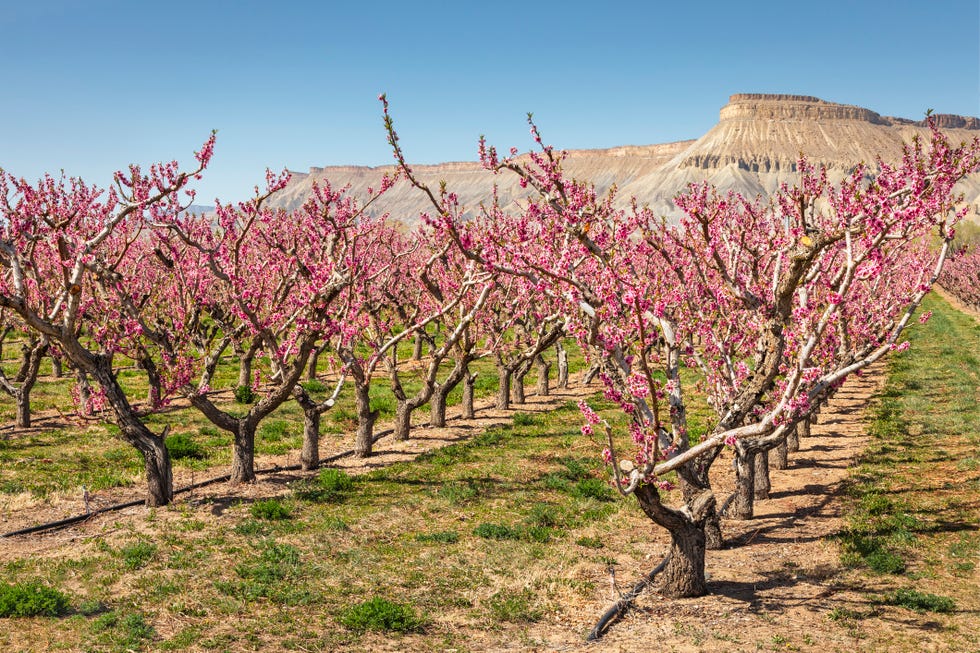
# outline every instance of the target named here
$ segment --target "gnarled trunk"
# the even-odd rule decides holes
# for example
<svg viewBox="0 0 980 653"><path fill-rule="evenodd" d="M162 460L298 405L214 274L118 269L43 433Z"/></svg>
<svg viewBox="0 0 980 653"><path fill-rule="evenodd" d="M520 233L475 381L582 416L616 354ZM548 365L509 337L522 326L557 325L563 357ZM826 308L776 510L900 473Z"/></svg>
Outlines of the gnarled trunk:
<svg viewBox="0 0 980 653"><path fill-rule="evenodd" d="M563 389L568 388L569 380L568 355L567 352L559 340L556 346L558 372L557 387Z"/></svg>
<svg viewBox="0 0 980 653"><path fill-rule="evenodd" d="M461 405L463 419L475 419L475 414L474 400L475 392L475 385L477 373L471 374L467 373L464 379L464 384Z"/></svg>
<svg viewBox="0 0 980 653"><path fill-rule="evenodd" d="M232 463L229 482L233 485L243 483L250 483L256 480L254 465L255 439L256 423L248 418L240 418L238 422L238 428L234 434L232 452Z"/></svg>
<svg viewBox="0 0 980 653"><path fill-rule="evenodd" d="M759 450L756 455L754 463L755 468L754 471L753 494L755 500L768 500L771 487L769 473L769 452L767 449Z"/></svg>
<svg viewBox="0 0 980 653"><path fill-rule="evenodd" d="M139 451L143 457L147 483L148 494L146 502L148 506L160 506L169 504L173 498L173 486L171 461L163 437L153 433L139 420L118 383L116 377L111 368L111 356L95 356L78 352L79 376L84 378L86 372L90 373L104 391L107 402L113 409L120 432L120 437ZM81 364L87 369L82 370Z"/></svg>
<svg viewBox="0 0 980 653"><path fill-rule="evenodd" d="M257 353L260 347L260 339L256 338L251 344L247 350L241 354L239 365L239 373L237 383L237 387L246 386L251 386L252 382L252 364Z"/></svg>
<svg viewBox="0 0 980 653"><path fill-rule="evenodd" d="M702 492L684 511L671 509L661 504L658 491L653 485L640 485L635 492L641 508L650 519L667 529L671 536L672 542L668 561L660 576L661 581L660 594L673 598L704 596L707 590L704 568L706 544L704 529L704 520L716 502L711 491Z"/></svg>
<svg viewBox="0 0 980 653"><path fill-rule="evenodd" d="M551 362L546 360L543 356L538 356L536 360L538 373L536 389L536 393L540 396L550 396L550 371L552 366Z"/></svg>
<svg viewBox="0 0 980 653"><path fill-rule="evenodd" d="M302 386L298 384L293 389L293 395L303 411L304 417L304 423L303 442L300 460L302 469L307 471L315 469L319 466L319 445L321 413L317 405Z"/></svg>
<svg viewBox="0 0 980 653"><path fill-rule="evenodd" d="M358 422L355 440L355 455L360 458L366 458L372 454L373 442L373 428L378 415L378 411L372 411L370 407L370 382L357 381L356 376L354 385Z"/></svg>
<svg viewBox="0 0 980 653"><path fill-rule="evenodd" d="M744 520L751 519L753 514L754 480L756 451L743 448L738 442L736 446L735 464L736 478L736 483L734 496L730 511L731 518Z"/></svg>
<svg viewBox="0 0 980 653"><path fill-rule="evenodd" d="M786 438L781 439L774 450L775 454L770 462L774 468L782 470L787 469L788 465L788 433ZM794 426L793 433L797 429Z"/></svg>
<svg viewBox="0 0 980 653"><path fill-rule="evenodd" d="M512 375L511 370L506 367L498 365L498 377L499 381L496 408L499 410L510 410L511 394L510 390Z"/></svg>

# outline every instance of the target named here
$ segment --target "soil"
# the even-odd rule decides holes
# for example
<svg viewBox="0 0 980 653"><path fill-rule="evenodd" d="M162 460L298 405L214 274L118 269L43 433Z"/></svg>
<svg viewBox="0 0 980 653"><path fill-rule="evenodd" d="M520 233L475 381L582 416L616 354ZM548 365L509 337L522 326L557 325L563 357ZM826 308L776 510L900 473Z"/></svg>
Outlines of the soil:
<svg viewBox="0 0 980 653"><path fill-rule="evenodd" d="M952 619L890 607L884 615L872 600L883 591L865 576L842 568L835 536L842 527L842 496L851 465L867 446L863 408L884 382L883 368L873 369L849 380L826 409L785 470L771 470L773 492L769 500L755 502L756 517L750 521L723 520L726 549L707 552L708 596L668 601L651 589L643 593L634 608L597 643L585 644L583 639L618 592L626 592L640 575L657 565L668 549L667 532L654 528L645 544L646 560L638 561L633 578L622 571L612 584L609 578L591 578L599 589L591 603L562 610L534 624L492 632L472 632L469 647L478 651L752 651L757 650L894 651L969 650L951 647L947 632L960 628L966 634L980 628L978 597L956 597L963 609ZM417 428L408 442L393 442L389 436L376 443L377 454L366 461L348 457L336 462L353 474L412 458L425 451L471 437L491 425L509 422L514 411L495 411L486 400L479 407L477 420L464 422L452 418L445 429ZM1 558L49 554L110 520L125 520L127 514L140 514L146 509L139 507L99 517L67 530L37 538L12 538L3 543ZM260 476L259 482L230 491L225 482L178 496L178 500L192 503L278 495L284 483L307 474L281 471ZM35 523L79 513L80 500L69 498L44 505L8 510L1 528L6 532ZM573 386L547 397L528 396L528 404L514 408L528 412L548 410L564 402L593 394L596 387ZM715 463L713 483L720 501L727 497L734 484L730 449ZM119 488L89 498L92 508L140 498L142 488ZM288 456L259 458L258 469L298 463L298 452ZM175 487L203 480L204 473L177 475ZM377 639L378 650L396 650L407 643ZM343 450L343 443L324 443L324 457L332 445ZM859 619L872 614L879 618Z"/></svg>

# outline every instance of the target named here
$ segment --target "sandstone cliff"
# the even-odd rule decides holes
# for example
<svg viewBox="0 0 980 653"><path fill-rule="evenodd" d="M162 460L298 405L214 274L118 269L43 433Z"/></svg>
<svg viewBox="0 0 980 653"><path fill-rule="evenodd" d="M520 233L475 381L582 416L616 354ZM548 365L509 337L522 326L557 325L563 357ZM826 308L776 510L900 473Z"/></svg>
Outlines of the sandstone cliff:
<svg viewBox="0 0 980 653"><path fill-rule="evenodd" d="M619 189L619 203L627 204L631 196L661 214L677 216L672 199L692 182L708 181L723 190L734 190L747 195L769 194L783 182L792 184L796 178L796 165L801 154L831 169L833 176L844 176L857 162L873 162L878 155L888 162L900 157L902 145L917 136L929 137L925 122L884 116L864 108L827 102L811 96L763 94L734 94L721 110L719 123L698 140L655 145L614 147L604 150L571 150L564 168L571 177L592 182L601 193L615 184ZM507 203L524 196L513 175L490 175L474 161L415 167L417 174L434 188L443 180L473 212L488 198L491 186L496 182L501 199ZM349 184L356 195L364 196L391 167L337 166L311 169L308 173L295 173L288 187L275 199L278 205L288 208L299 206L314 180L327 179L335 186ZM409 222L416 220L420 212L431 210L423 197L406 183L401 183L380 201L377 209ZM953 141L958 142L980 136L980 119L941 114L935 119ZM960 184L968 203L980 205L980 174Z"/></svg>

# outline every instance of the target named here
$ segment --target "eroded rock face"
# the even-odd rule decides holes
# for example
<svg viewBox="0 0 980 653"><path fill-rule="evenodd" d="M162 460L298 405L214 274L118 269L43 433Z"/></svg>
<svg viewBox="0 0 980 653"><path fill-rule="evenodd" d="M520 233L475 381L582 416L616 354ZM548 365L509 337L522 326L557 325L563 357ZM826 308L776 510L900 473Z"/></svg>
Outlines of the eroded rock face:
<svg viewBox="0 0 980 653"><path fill-rule="evenodd" d="M916 136L929 137L926 122L883 116L865 108L828 102L807 95L733 94L721 110L719 123L698 140L655 145L614 147L609 149L570 151L564 167L570 177L592 182L601 193L616 185L619 205L627 205L633 196L659 214L679 217L672 199L694 182L709 181L724 191L733 190L749 196L772 193L781 183L795 183L800 155L829 168L833 177L842 177L860 162L873 163L877 155L890 162L900 158L903 145ZM455 162L414 168L417 174L435 189L442 180L473 213L489 198L494 182L504 204L526 196L513 175L490 175L476 162ZM301 205L314 181L327 179L335 186L350 184L353 193L364 198L368 188L377 187L382 174L394 172L392 167L335 166L310 169L309 173L295 173L292 182L275 198L277 205L292 209ZM433 210L423 195L403 181L378 202L376 210L410 223L417 221L420 213ZM933 119L955 142L973 139L980 131L980 119L939 113ZM976 207L980 201L980 174L960 183L967 202Z"/></svg>

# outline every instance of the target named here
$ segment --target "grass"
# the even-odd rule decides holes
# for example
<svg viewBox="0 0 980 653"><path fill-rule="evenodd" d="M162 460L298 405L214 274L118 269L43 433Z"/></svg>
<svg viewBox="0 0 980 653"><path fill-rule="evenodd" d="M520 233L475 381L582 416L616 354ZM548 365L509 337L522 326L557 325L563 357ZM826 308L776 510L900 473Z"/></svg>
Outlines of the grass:
<svg viewBox="0 0 980 653"><path fill-rule="evenodd" d="M339 618L340 623L356 632L373 631L403 633L420 632L424 626L424 622L411 607L392 602L380 597L376 597L353 606L345 611Z"/></svg>
<svg viewBox="0 0 980 653"><path fill-rule="evenodd" d="M0 574L14 583L37 579L49 587L70 588L78 603L97 607L41 629L35 647L80 650L183 650L192 641L197 648L219 650L304 648L340 650L370 646L361 639L383 635L406 639L405 650L468 648L467 635L444 625L447 620L522 641L519 629L561 607L593 600L594 576L604 570L609 555L575 542L608 539L599 534L611 526L622 535L605 543L619 552L647 546L649 523L627 501L575 490L590 479L607 489L607 480L596 446L578 434L578 409L571 403L551 413L532 413L523 426L497 427L408 463L400 463L353 478L333 468L284 488L279 495L250 502L184 503L119 520L103 532L94 530L70 550L45 559L24 558L0 562ZM209 463L224 432L199 422L186 427L192 441L207 451ZM441 614L438 621L397 620L398 608L384 609L372 597L412 611L415 616ZM473 532L482 524L495 525L516 536L489 540ZM259 436L289 439L291 424L272 427ZM0 648L16 648L12 635L0 635ZM547 478L562 478L561 487L550 487ZM360 614L352 607L373 604ZM137 617L152 630L141 630Z"/></svg>
<svg viewBox="0 0 980 653"><path fill-rule="evenodd" d="M933 310L933 317L924 325L916 324L906 332L912 346L910 350L890 358L884 389L870 407L868 431L872 441L851 478L845 528L840 536L842 563L855 569L855 583L897 587L878 597L876 604L944 614L956 610L954 601L945 595L976 596L980 588L974 575L980 550L980 471L972 462L980 456L980 326L970 318L950 309L940 298L928 297L921 310Z"/></svg>

